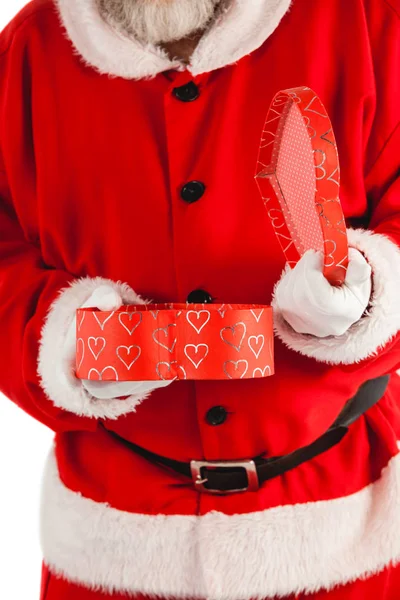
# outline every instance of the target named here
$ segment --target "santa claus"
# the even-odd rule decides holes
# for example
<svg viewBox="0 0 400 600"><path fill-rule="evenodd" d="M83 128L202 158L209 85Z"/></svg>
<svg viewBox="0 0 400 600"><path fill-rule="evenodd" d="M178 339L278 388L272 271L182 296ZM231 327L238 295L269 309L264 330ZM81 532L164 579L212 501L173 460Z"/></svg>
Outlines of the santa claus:
<svg viewBox="0 0 400 600"><path fill-rule="evenodd" d="M148 597L215 600L291 599L338 600L398 600L400 593L400 381L396 371L400 365L400 187L399 183L400 111L400 3L396 0L116 0L32 0L0 35L0 391L56 433L44 475L41 535L44 558L42 600L98 600ZM273 303L276 329L276 376L242 381L108 382L80 381L74 373L75 312L82 305L110 310L151 300L158 302ZM345 286L332 288L323 278L321 255L307 252L294 269L288 271L253 177L260 135L269 103L277 90L307 85L319 94L333 120L342 166L341 199L348 229L351 259ZM203 460L202 483L190 477L192 460ZM224 464L217 473L208 467L214 460Z"/></svg>

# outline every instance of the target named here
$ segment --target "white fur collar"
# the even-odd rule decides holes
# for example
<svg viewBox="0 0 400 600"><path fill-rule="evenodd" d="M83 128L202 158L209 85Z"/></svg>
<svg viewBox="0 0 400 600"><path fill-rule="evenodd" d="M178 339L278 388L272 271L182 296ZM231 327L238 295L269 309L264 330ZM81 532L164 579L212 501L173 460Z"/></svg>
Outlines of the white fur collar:
<svg viewBox="0 0 400 600"><path fill-rule="evenodd" d="M119 34L103 21L97 9L95 0L56 0L64 28L75 49L87 63L101 73L131 79L138 79L154 76L158 73L171 69L185 70L181 63L171 61L162 50L153 46L146 47ZM189 69L193 76L212 71L233 63L257 49L274 32L282 18L288 10L292 0L232 0L232 4L202 39L193 56Z"/></svg>

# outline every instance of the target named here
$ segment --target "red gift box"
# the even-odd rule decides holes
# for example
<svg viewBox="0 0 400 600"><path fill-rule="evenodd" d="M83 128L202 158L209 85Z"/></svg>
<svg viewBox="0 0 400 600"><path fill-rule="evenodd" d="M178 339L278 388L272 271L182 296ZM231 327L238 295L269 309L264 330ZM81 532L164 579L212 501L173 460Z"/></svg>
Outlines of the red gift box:
<svg viewBox="0 0 400 600"><path fill-rule="evenodd" d="M271 376L274 372L272 308L268 306L247 305L169 304L165 305L128 305L111 312L88 308L78 309L76 313L77 321L76 376L81 379L112 381L186 380L204 380L245 379Z"/></svg>
<svg viewBox="0 0 400 600"><path fill-rule="evenodd" d="M331 121L320 99L314 91L306 87L300 87L279 92L274 98L268 113L262 135L256 174L256 180L276 234L289 265L293 267L308 249L322 250L324 257L324 276L334 285L340 285L345 279L348 262L348 246L345 220L339 199L340 171L337 148Z"/></svg>

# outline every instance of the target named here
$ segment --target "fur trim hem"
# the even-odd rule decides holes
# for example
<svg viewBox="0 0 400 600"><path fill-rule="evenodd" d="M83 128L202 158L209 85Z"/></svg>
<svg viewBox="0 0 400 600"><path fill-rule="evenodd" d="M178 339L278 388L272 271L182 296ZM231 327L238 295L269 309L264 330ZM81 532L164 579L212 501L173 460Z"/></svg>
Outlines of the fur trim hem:
<svg viewBox="0 0 400 600"><path fill-rule="evenodd" d="M47 466L44 484L41 523L41 539L45 562L52 572L70 581L108 593L122 593L181 598L212 598L216 600L258 599L302 593L313 593L374 575L400 560L400 455L395 456L383 471L380 479L355 494L334 500L282 506L259 512L229 516L215 511L199 516L133 514L115 509L104 503L95 502L66 488L60 479L53 452Z"/></svg>
<svg viewBox="0 0 400 600"><path fill-rule="evenodd" d="M62 24L77 53L81 56L86 64L92 66L100 73L130 79L138 79L155 76L159 73L173 69L184 70L185 66L178 61L171 61L162 49L151 45L145 46L116 32L102 18L96 6L95 0L56 0ZM188 69L194 76L220 68L237 61L260 47L269 36L273 33L288 10L292 0L254 0L250 3L246 0L231 0L230 5L205 35L194 53Z"/></svg>
<svg viewBox="0 0 400 600"><path fill-rule="evenodd" d="M100 277L84 277L71 282L68 287L61 289L57 297L49 308L41 333L37 370L41 385L48 398L58 407L81 416L105 419L116 419L122 415L133 411L140 402L148 396L132 395L125 400L109 399L98 399L94 397L85 390L80 380L76 378L69 365L65 363L64 352L64 345L69 328L74 318L76 310L84 304L98 286L105 284L112 286L122 297L126 304L144 304L143 299L134 292L127 283L117 282Z"/></svg>
<svg viewBox="0 0 400 600"><path fill-rule="evenodd" d="M348 229L349 245L359 250L365 257L371 266L373 274L373 292L368 312L342 335L319 338L311 335L296 333L285 320L277 307L275 299L276 290L280 282L277 283L272 304L274 309L274 322L276 334L289 348L304 355L329 364L354 364L375 355L400 332L400 250L397 245L384 235L378 234L365 230L356 230Z"/></svg>

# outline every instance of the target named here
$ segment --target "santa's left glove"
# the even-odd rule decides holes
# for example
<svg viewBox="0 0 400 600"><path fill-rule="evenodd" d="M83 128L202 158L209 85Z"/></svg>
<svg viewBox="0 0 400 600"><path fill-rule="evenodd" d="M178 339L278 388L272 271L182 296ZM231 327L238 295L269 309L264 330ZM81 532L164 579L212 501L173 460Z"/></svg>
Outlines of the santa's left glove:
<svg viewBox="0 0 400 600"><path fill-rule="evenodd" d="M90 307L106 311L117 310L125 304L143 304L147 303L125 283L115 282L97 277L80 279L61 291L58 297L52 304L43 327L39 353L38 370L42 386L49 398L57 406L83 416L114 419L133 410L154 390L169 385L171 381L114 382L83 380L77 379L75 375L76 329L76 309Z"/></svg>
<svg viewBox="0 0 400 600"><path fill-rule="evenodd" d="M275 290L275 308L296 333L307 334L320 338L343 335L352 325L361 319L370 301L372 287L371 268L362 254L354 248L349 249L349 264L345 281L342 286L332 286L323 275L323 254L311 250L305 253L293 269L287 269Z"/></svg>

